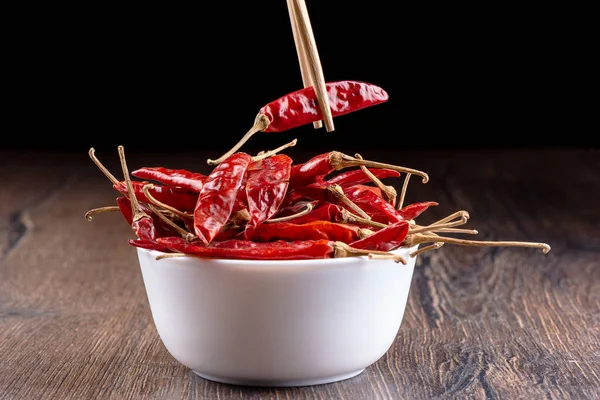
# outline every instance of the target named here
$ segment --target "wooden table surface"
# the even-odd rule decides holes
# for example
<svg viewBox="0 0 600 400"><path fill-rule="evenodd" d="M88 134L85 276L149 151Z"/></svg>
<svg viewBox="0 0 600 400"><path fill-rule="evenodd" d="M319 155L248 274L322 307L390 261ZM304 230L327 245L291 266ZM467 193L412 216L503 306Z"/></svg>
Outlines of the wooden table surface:
<svg viewBox="0 0 600 400"><path fill-rule="evenodd" d="M219 384L200 378L174 360L162 344L153 324L135 252L125 241L133 235L118 213L99 215L91 224L82 218L87 209L114 204L115 195L109 183L90 161L86 151L65 154L5 151L0 156L0 399L338 399L442 399L599 399L600 388L600 151L596 149L548 149L437 151L362 152L364 157L427 170L432 181L425 185L413 178L406 201L436 200L441 204L422 215L422 222L431 222L461 208L472 215L468 226L479 230L478 239L543 241L553 246L549 255L533 249L447 246L419 257L403 322L391 348L381 359L356 378L332 384L294 388L255 388ZM216 154L140 154L129 155L130 170L147 164L209 172L204 160ZM119 176L116 150L97 154ZM289 152L296 160L305 161L309 156Z"/></svg>

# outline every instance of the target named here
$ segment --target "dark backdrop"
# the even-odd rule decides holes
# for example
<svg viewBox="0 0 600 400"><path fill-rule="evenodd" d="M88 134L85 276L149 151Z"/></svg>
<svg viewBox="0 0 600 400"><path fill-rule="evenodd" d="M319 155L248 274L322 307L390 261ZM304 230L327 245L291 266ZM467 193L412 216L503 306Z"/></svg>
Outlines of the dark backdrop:
<svg viewBox="0 0 600 400"><path fill-rule="evenodd" d="M91 146L113 150L120 143L132 150L186 151L209 148L219 152L236 142L251 125L260 106L302 86L285 1L211 2L190 9L148 5L135 9L100 4L29 9L13 14L15 24L4 59L11 71L6 80L16 90L8 92L2 147L85 151ZM440 148L551 146L596 146L597 125L586 124L593 107L581 93L590 85L585 75L593 55L580 44L588 37L586 24L573 23L570 10L489 5L470 7L398 4L386 1L356 2L307 0L326 80L362 80L382 86L391 96L387 103L335 119L335 132L317 131L308 126L277 134L259 134L244 148L249 151L274 147L298 137L300 147L332 149L347 144L362 148Z"/></svg>

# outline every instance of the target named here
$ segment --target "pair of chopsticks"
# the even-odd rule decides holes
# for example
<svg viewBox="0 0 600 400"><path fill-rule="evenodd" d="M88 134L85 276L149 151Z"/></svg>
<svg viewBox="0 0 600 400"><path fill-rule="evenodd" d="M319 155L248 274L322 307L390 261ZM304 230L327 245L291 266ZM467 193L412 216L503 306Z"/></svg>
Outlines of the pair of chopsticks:
<svg viewBox="0 0 600 400"><path fill-rule="evenodd" d="M307 9L304 0L287 0L287 4L295 43L297 51L301 72L304 88L313 86L314 88L318 103L321 110L326 130L330 132L334 130L334 124L326 88L323 71ZM316 121L313 128L317 129L322 127L321 121Z"/></svg>

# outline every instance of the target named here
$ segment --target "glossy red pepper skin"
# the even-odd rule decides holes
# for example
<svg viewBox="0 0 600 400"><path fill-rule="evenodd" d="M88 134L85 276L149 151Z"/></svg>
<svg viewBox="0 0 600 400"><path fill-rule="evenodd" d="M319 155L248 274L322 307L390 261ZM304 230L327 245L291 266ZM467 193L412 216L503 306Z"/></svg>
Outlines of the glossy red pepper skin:
<svg viewBox="0 0 600 400"><path fill-rule="evenodd" d="M259 260L292 260L333 258L335 253L334 242L326 240L308 241L296 241L292 242L280 241L264 243L260 243L243 240L237 240L233 239L221 242L214 242L209 245L197 242L188 243L186 240L178 237L170 237L168 238L159 238L158 243L174 251L206 258L221 258L236 259Z"/></svg>
<svg viewBox="0 0 600 400"><path fill-rule="evenodd" d="M327 180L330 185L336 184L342 187L342 188L370 182L372 181L360 168L344 172ZM400 173L394 170L377 168L367 168L371 173L379 179L392 178L396 178L400 176Z"/></svg>
<svg viewBox="0 0 600 400"><path fill-rule="evenodd" d="M164 252L171 252L169 249L163 246L152 241L140 239L136 239L136 240L129 239L128 242L132 246L146 249L150 250L154 250Z"/></svg>
<svg viewBox="0 0 600 400"><path fill-rule="evenodd" d="M178 187L197 193L201 191L203 184L206 179L205 175L198 173L191 172L181 169L170 169L162 167L144 167L132 172L132 175L138 178L159 182L165 185Z"/></svg>
<svg viewBox="0 0 600 400"><path fill-rule="evenodd" d="M142 203L138 203L141 210L152 219L149 220L145 218L134 223L133 218L133 214L130 200L125 197L117 197L117 204L123 216L127 222L134 230L138 238L148 241L153 241L158 237L163 237L176 236L177 232L169 226L164 223L152 210Z"/></svg>
<svg viewBox="0 0 600 400"><path fill-rule="evenodd" d="M403 218L407 220L411 220L416 218L431 206L437 206L439 203L430 201L431 202L424 202L414 203L406 206L402 208L398 211Z"/></svg>
<svg viewBox="0 0 600 400"><path fill-rule="evenodd" d="M265 132L280 132L323 119L314 89L312 86L290 93L264 106L259 112L267 117L270 122ZM333 118L368 107L382 103L388 100L389 96L381 87L363 82L352 81L326 82L326 87L330 106Z"/></svg>
<svg viewBox="0 0 600 400"><path fill-rule="evenodd" d="M292 163L292 159L286 155L280 154L252 163L248 168L247 172L246 195L248 203L248 210L252 219L246 224L244 238L249 239L256 227L276 214L285 196L288 187L291 167Z"/></svg>
<svg viewBox="0 0 600 400"><path fill-rule="evenodd" d="M289 189L292 190L296 188L301 187L317 182L322 181L324 177L334 171L330 161L331 159L332 152L328 152L316 156L301 164L296 164L291 167Z"/></svg>
<svg viewBox="0 0 600 400"><path fill-rule="evenodd" d="M303 240L317 240L324 239L349 243L358 239L360 235L360 228L357 226L325 221L314 221L299 225L289 222L266 223L257 227L250 239L256 242L268 242L280 240L288 241Z"/></svg>
<svg viewBox="0 0 600 400"><path fill-rule="evenodd" d="M228 221L231 214L236 203L236 199L241 188L246 171L252 160L251 156L245 153L235 153L214 168L214 169L207 178L201 191L198 196L198 200L194 210L194 230L199 239L206 244L210 243Z"/></svg>
<svg viewBox="0 0 600 400"><path fill-rule="evenodd" d="M348 188L344 189L344 192L348 198L357 205L371 217L373 221L388 224L405 220L395 208L369 189L359 185Z"/></svg>
<svg viewBox="0 0 600 400"><path fill-rule="evenodd" d="M198 198L198 194L179 187L154 185L152 189L150 189L150 193L155 199L176 209L181 211L190 212L194 210ZM140 201L146 203L151 203L145 195L142 188L149 183L145 182L134 181L132 184L136 198ZM117 184L113 185L114 189L125 195L128 195L127 187L124 181Z"/></svg>
<svg viewBox="0 0 600 400"><path fill-rule="evenodd" d="M399 221L377 231L371 235L350 243L351 247L360 249L369 250L390 251L398 248L401 246L409 231L409 225L407 221Z"/></svg>
<svg viewBox="0 0 600 400"><path fill-rule="evenodd" d="M294 219L289 222L299 225L309 223L315 221L327 221L331 222L340 223L343 221L343 209L338 205L327 202L311 211L307 214Z"/></svg>

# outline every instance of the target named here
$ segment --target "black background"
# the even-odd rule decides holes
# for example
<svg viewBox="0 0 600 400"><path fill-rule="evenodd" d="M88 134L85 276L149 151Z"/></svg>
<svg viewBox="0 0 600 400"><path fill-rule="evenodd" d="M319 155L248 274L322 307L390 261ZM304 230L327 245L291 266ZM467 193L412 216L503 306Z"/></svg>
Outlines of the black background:
<svg viewBox="0 0 600 400"><path fill-rule="evenodd" d="M217 154L233 145L250 127L260 107L286 93L299 89L302 83L285 1L259 2L216 2L187 8L163 5L127 9L103 4L39 8L15 11L4 59L11 72L4 77L7 87L2 147L85 152L89 148L113 150L121 143L130 150L185 152L212 148ZM587 25L576 20L573 10L502 5L468 6L411 5L382 2L307 1L326 80L362 80L382 86L391 96L387 103L334 119L337 130L329 133L306 126L280 133L258 133L243 150L252 151L275 147L298 137L300 149L368 148L372 149L581 146L596 146L597 123L589 124L594 107L588 96L594 96L587 77L594 54L582 44L590 38Z"/></svg>

